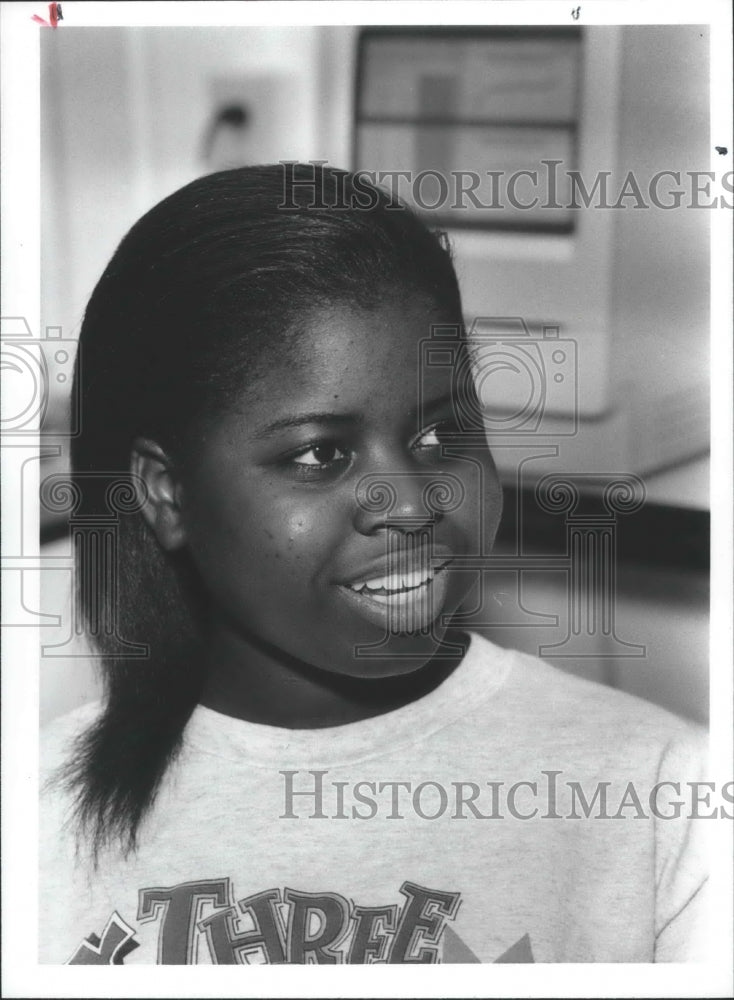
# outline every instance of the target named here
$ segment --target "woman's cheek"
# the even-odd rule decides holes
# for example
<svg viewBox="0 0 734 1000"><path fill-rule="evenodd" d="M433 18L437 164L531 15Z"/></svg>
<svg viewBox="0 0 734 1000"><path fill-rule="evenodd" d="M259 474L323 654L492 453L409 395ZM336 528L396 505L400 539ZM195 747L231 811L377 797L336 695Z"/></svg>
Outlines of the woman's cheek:
<svg viewBox="0 0 734 1000"><path fill-rule="evenodd" d="M300 545L328 549L330 537L339 535L341 522L338 498L322 494L318 496L302 497L274 506L281 534L286 537L291 545Z"/></svg>
<svg viewBox="0 0 734 1000"><path fill-rule="evenodd" d="M297 543L303 539L307 539L313 532L313 518L301 510L289 512L285 521L287 537L291 543Z"/></svg>

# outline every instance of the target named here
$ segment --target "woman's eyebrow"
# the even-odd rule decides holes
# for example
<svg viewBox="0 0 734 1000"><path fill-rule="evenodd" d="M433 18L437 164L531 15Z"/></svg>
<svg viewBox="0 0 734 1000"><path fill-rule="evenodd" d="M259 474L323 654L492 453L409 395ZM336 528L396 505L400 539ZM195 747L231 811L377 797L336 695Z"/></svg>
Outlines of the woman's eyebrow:
<svg viewBox="0 0 734 1000"><path fill-rule="evenodd" d="M329 412L315 412L281 418L269 424L265 427L255 432L254 438L259 439L267 437L281 430L294 428L314 423L348 425L354 425L360 423L360 418L354 415Z"/></svg>
<svg viewBox="0 0 734 1000"><path fill-rule="evenodd" d="M428 400L424 399L421 401L420 410L421 414L432 413L442 409L453 404L454 396L453 392L447 392L433 399Z"/></svg>

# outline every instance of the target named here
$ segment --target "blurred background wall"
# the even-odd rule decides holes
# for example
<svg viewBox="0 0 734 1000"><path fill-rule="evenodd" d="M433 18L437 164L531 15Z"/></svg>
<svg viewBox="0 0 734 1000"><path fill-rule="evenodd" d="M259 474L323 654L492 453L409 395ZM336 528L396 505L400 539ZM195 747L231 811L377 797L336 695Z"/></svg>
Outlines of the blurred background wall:
<svg viewBox="0 0 734 1000"><path fill-rule="evenodd" d="M510 440L497 449L508 492L508 518L496 551L509 557L518 552L517 524L522 520L524 553L539 557L564 553L564 524L538 509L532 488L547 473L636 473L644 482L647 498L639 513L619 521L615 628L620 639L644 648L644 655L614 657L608 635L596 635L590 657L557 657L561 667L622 687L701 721L708 716L708 601L708 217L705 210L636 209L630 205L621 211L581 210L572 233L452 231L469 320L479 316L511 316L552 322L578 346L580 415L576 434L567 434L572 416L560 406L544 427L545 443L563 441L561 453L550 451L522 464ZM359 103L359 27L176 28L65 28L42 34L42 326L61 327L64 338L75 339L89 294L120 238L140 215L164 196L201 174L237 163L319 159L347 167L371 167L355 144L355 109ZM588 28L583 31L577 154L582 171L610 170L615 191L629 170L646 179L659 170L692 171L708 169L708 30L686 26ZM536 653L562 640L568 625L568 573L534 568L524 571L509 570L492 585L494 612L491 639ZM96 687L88 659L44 655L41 712L45 720L95 695ZM68 540L63 523L44 522L44 611L62 619L46 630L49 642L62 641L68 618ZM53 433L64 425L64 392L52 399L46 421L47 441L60 452L45 463L47 472L65 468L66 444ZM488 163L458 163L460 168L491 169Z"/></svg>

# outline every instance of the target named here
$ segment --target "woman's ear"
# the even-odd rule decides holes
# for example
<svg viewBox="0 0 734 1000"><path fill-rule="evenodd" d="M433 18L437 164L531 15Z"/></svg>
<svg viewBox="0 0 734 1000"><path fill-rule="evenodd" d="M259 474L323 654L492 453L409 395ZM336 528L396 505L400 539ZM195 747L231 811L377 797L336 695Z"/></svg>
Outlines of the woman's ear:
<svg viewBox="0 0 734 1000"><path fill-rule="evenodd" d="M182 488L175 473L173 462L164 450L154 441L139 437L133 443L130 470L137 479L137 487L141 495L141 513L154 532L161 546L168 552L180 548L187 542L182 512Z"/></svg>

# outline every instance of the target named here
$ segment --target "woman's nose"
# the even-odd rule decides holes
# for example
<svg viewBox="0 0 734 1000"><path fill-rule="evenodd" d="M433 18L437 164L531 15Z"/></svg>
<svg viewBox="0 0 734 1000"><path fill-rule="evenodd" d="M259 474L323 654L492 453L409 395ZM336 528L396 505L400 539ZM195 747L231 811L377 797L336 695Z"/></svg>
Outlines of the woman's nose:
<svg viewBox="0 0 734 1000"><path fill-rule="evenodd" d="M363 476L356 488L355 528L363 534L370 534L382 528L392 528L410 531L436 524L451 510L458 506L463 498L463 488L457 477L448 473L426 472L373 473Z"/></svg>

